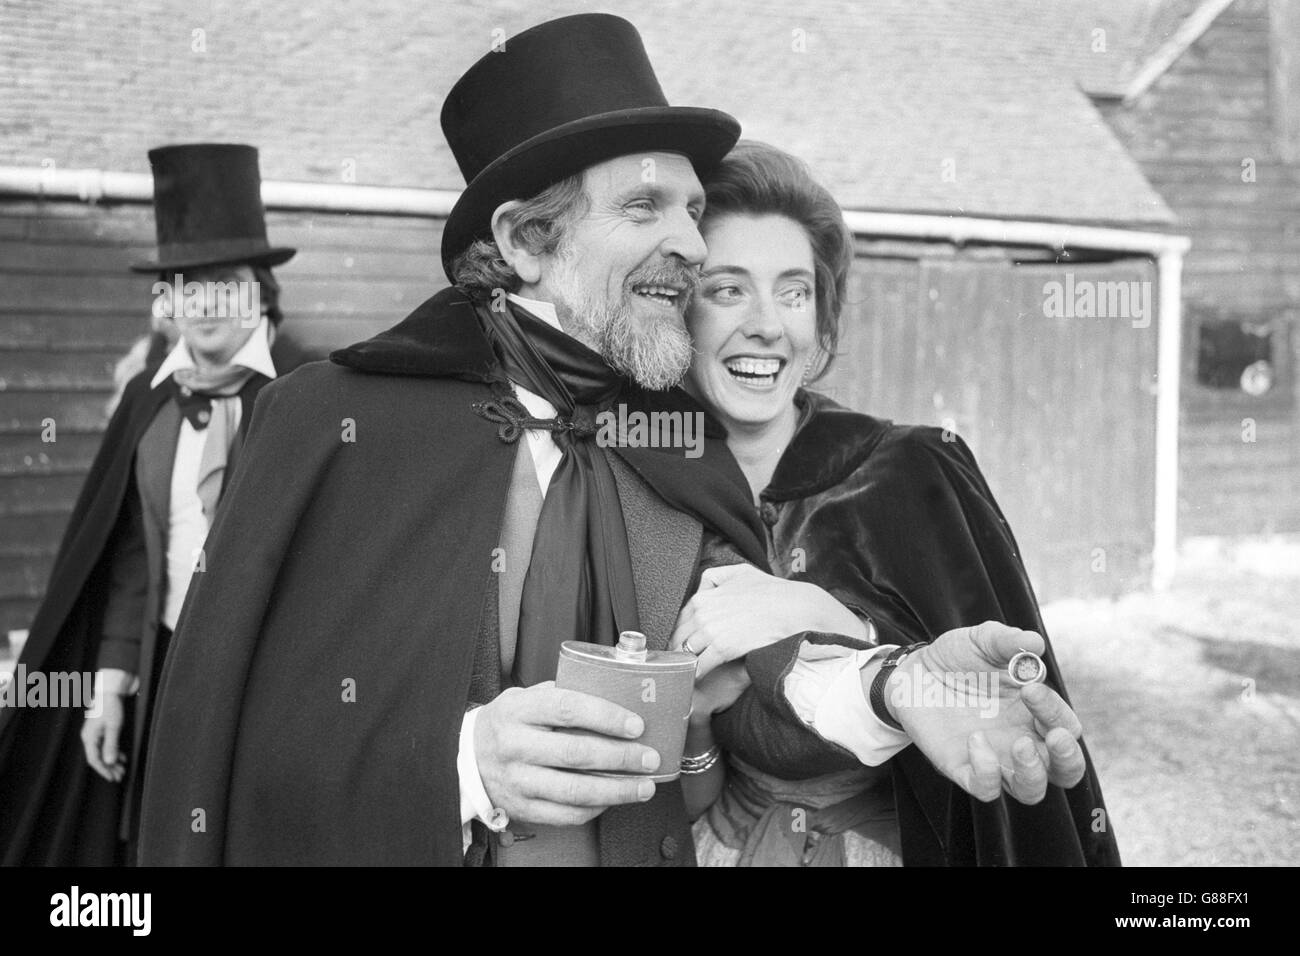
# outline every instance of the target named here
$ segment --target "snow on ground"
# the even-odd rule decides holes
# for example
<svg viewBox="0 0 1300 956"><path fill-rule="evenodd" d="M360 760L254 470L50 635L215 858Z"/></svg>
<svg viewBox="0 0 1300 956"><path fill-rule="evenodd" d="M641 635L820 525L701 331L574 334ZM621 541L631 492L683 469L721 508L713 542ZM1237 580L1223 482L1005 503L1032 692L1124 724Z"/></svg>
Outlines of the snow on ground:
<svg viewBox="0 0 1300 956"><path fill-rule="evenodd" d="M1300 618L1300 546L1293 540L1234 542L1188 542L1175 584L1165 594L1137 593L1117 599L1059 601L1043 608L1075 709L1081 716L1126 865L1295 865L1300 863Z"/></svg>

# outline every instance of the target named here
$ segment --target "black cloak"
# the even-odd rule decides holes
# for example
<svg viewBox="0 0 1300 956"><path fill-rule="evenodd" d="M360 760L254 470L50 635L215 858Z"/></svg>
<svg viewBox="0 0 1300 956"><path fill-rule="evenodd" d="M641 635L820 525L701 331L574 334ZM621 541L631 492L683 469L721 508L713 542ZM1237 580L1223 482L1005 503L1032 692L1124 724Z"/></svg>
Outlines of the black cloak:
<svg viewBox="0 0 1300 956"><path fill-rule="evenodd" d="M127 785L107 782L88 766L80 738L83 716L81 708L0 708L0 865L120 865L128 862L117 832ZM167 387L150 388L156 363L130 380L109 422L66 527L44 596L18 661L27 671L93 673L98 654L105 597L108 547L116 535L125 533L126 495L135 493L133 478L136 448L154 417L172 393ZM246 432L256 396L268 379L257 373L240 392L242 410L240 433ZM277 369L291 368L304 357L296 345L280 336L271 350ZM138 696L128 700L122 743L128 753L133 719L149 711L150 702ZM136 772L141 760L131 753L129 772Z"/></svg>
<svg viewBox="0 0 1300 956"><path fill-rule="evenodd" d="M1048 637L1014 537L968 447L958 436L932 427L902 426L845 409L821 395L800 392L802 423L761 497L773 574L817 584L846 604L863 609L877 625L881 642L904 645L934 638L950 629L994 620ZM1118 850L1090 755L1083 781L1067 791L1050 785L1045 800L1029 807L1004 796L988 805L970 797L940 774L913 745L891 760L905 865L950 866L1119 865ZM782 689L803 640L845 643L843 637L798 635L747 656L754 690L716 718L715 727L723 745L760 770L791 781L857 766L853 757L805 728L791 711ZM1049 641L1047 642L1048 684L1069 700ZM747 730L755 725L766 728L758 737Z"/></svg>
<svg viewBox="0 0 1300 956"><path fill-rule="evenodd" d="M516 452L475 409L507 381L466 294L452 287L437 294L391 330L333 355L334 363L311 363L263 389L240 461L209 537L207 571L193 582L166 661L146 769L139 861L146 865L297 864L460 865L464 862L456 758L500 524ZM743 491L743 475L723 447L696 460L715 475L740 505L711 530L762 564L761 527ZM681 466L681 458L653 450L619 449L617 453L671 505L660 483ZM664 792L645 805L615 811L652 813ZM696 471L697 494L707 498L708 476Z"/></svg>

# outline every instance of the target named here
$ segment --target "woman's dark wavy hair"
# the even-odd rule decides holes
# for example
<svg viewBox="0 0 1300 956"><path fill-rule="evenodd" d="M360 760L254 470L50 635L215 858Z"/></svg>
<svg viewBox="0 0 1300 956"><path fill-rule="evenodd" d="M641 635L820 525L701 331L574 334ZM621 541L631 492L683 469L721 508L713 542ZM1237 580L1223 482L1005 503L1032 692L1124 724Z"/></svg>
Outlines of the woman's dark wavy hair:
<svg viewBox="0 0 1300 956"><path fill-rule="evenodd" d="M845 302L847 276L854 257L853 237L834 198L813 176L805 162L765 142L741 140L704 182L707 198L702 226L707 226L709 220L725 214L782 215L800 224L808 235L814 258L817 339L823 355L822 362L809 379L819 379L828 370L838 345L840 318Z"/></svg>

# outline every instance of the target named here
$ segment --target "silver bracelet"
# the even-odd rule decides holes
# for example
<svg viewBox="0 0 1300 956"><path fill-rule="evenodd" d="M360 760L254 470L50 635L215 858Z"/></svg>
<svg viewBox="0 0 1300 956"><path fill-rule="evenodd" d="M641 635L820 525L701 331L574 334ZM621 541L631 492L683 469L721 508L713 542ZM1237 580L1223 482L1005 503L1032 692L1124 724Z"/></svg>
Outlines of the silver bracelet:
<svg viewBox="0 0 1300 956"><path fill-rule="evenodd" d="M687 775L701 774L709 770L719 761L722 752L720 746L715 744L699 755L683 755L680 765L680 773Z"/></svg>

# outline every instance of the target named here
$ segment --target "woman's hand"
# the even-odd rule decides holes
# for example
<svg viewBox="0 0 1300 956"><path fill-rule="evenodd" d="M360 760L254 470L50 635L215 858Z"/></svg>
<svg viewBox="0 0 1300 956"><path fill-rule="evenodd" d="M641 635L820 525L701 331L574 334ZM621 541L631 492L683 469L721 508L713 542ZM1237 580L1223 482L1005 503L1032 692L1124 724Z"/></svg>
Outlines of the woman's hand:
<svg viewBox="0 0 1300 956"><path fill-rule="evenodd" d="M749 686L750 682L743 661L734 661L715 668L704 678L697 680L694 691L684 753L697 757L707 753L716 745L712 730L712 718L714 714L731 706ZM713 767L700 773L683 774L680 779L688 818L692 822L702 815L721 793L725 782L725 763L720 758Z"/></svg>
<svg viewBox="0 0 1300 956"><path fill-rule="evenodd" d="M732 706L750 685L750 680L743 661L731 661L713 669L701 679L697 677L692 700L691 723L703 726L709 723L713 715Z"/></svg>
<svg viewBox="0 0 1300 956"><path fill-rule="evenodd" d="M676 650L685 646L699 658L697 682L723 663L741 659L752 650L763 647L803 631L820 631L867 639L867 628L860 619L824 590L810 583L791 581L768 574L746 563L709 569L703 573L700 588L682 610L669 645Z"/></svg>

